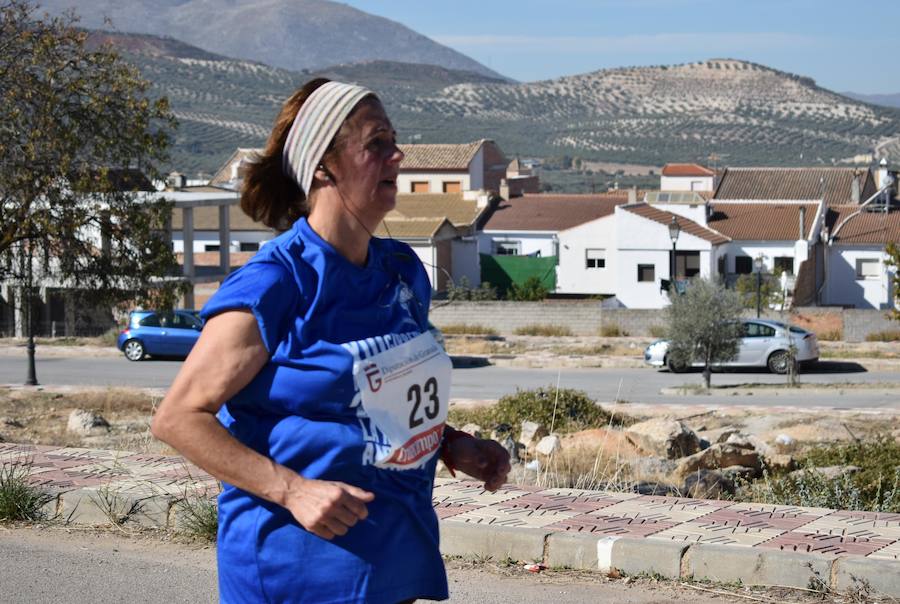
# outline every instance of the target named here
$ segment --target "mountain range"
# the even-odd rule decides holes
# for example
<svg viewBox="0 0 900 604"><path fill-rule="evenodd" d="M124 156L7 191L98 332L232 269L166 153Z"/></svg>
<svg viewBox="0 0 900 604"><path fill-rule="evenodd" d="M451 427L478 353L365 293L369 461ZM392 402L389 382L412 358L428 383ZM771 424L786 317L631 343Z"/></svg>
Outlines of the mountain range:
<svg viewBox="0 0 900 604"><path fill-rule="evenodd" d="M80 17L80 27L168 36L217 54L265 63L272 66L295 71L376 59L401 62L427 64L468 71L495 78L503 77L471 58L436 42L394 21L366 13L341 3L322 0L41 0L41 10L57 15L73 9Z"/></svg>

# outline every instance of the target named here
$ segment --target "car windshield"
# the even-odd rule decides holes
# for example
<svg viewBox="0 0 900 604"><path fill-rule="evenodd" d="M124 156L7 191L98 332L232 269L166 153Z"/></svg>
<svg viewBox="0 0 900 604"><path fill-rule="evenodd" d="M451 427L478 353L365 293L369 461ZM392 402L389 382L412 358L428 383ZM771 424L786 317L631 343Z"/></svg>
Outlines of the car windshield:
<svg viewBox="0 0 900 604"><path fill-rule="evenodd" d="M798 334L804 334L811 333L806 330L802 328L795 326L789 326L789 328L790 332Z"/></svg>

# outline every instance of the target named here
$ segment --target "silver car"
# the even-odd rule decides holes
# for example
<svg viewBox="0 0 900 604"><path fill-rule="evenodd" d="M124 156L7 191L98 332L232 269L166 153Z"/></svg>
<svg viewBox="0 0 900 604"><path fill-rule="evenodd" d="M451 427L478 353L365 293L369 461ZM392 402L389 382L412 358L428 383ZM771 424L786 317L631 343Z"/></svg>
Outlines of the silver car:
<svg viewBox="0 0 900 604"><path fill-rule="evenodd" d="M719 364L718 367L766 367L773 373L786 374L790 368L789 350L792 342L796 350L796 361L802 365L810 365L818 361L819 355L818 341L815 334L802 328L767 319L741 319L742 327L742 335L737 356L731 361ZM656 340L645 349L644 358L646 363L656 367L667 367L670 371L677 372L686 371L687 367L678 365L667 358L668 340ZM703 362L694 362L691 366L702 367Z"/></svg>

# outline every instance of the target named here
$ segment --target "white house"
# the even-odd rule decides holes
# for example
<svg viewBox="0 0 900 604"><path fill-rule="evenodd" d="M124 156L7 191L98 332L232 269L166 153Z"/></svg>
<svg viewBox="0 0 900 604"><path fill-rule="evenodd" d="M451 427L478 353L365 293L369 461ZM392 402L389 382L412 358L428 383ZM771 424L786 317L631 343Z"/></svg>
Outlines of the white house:
<svg viewBox="0 0 900 604"><path fill-rule="evenodd" d="M505 178L509 161L494 141L484 139L464 144L402 144L398 145L405 156L400 166L397 184L399 193L460 193L466 191L491 191L496 193L500 191L501 180Z"/></svg>
<svg viewBox="0 0 900 604"><path fill-rule="evenodd" d="M665 192L678 191L712 192L715 188L715 171L698 164L690 163L668 163L663 168L661 173L660 190Z"/></svg>

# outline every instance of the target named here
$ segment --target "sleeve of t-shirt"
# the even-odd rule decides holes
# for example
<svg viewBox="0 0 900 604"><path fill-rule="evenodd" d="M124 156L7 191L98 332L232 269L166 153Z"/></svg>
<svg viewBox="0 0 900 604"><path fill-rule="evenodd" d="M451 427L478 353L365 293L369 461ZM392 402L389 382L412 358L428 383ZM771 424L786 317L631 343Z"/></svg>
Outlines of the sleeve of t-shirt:
<svg viewBox="0 0 900 604"><path fill-rule="evenodd" d="M273 262L253 262L230 274L201 310L200 316L205 321L215 315L228 310L245 309L250 310L256 319L261 336L268 352L272 354L285 335L292 321L296 319L296 305L300 293L297 283L289 271L281 265Z"/></svg>

